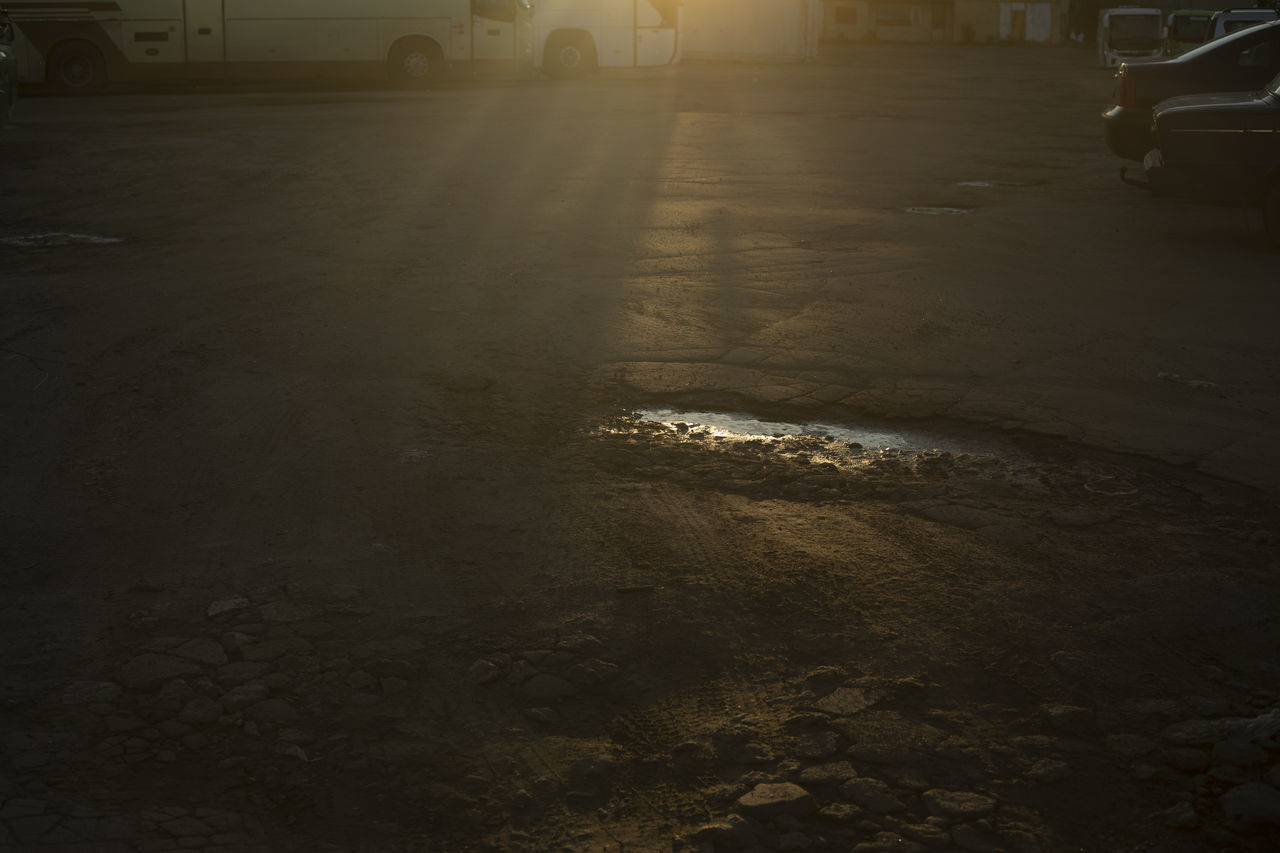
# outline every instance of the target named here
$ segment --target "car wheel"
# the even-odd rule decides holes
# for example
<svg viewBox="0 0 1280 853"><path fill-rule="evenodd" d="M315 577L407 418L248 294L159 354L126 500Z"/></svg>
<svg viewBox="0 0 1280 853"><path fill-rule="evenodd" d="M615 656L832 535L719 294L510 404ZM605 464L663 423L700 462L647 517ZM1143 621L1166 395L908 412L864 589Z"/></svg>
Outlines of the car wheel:
<svg viewBox="0 0 1280 853"><path fill-rule="evenodd" d="M47 77L59 92L70 95L86 95L100 92L107 83L106 65L101 53L95 46L84 42L74 42L59 47L50 58L47 69Z"/></svg>
<svg viewBox="0 0 1280 853"><path fill-rule="evenodd" d="M1280 176L1271 181L1263 196L1263 220L1267 236L1273 248L1280 250Z"/></svg>
<svg viewBox="0 0 1280 853"><path fill-rule="evenodd" d="M393 47L388 60L388 70L392 81L398 85L412 87L424 87L436 82L444 76L443 56L439 48L434 42L423 39L415 39L401 42Z"/></svg>
<svg viewBox="0 0 1280 853"><path fill-rule="evenodd" d="M584 36L577 35L555 34L547 42L543 56L543 70L549 76L559 79L567 79L580 77L586 74L594 64L594 51L590 40Z"/></svg>

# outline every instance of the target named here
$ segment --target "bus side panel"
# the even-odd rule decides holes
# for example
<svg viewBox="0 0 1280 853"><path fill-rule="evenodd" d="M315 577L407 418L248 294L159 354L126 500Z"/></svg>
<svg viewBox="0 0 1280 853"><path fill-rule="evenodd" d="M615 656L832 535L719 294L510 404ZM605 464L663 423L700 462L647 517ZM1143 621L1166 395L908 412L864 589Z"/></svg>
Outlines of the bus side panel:
<svg viewBox="0 0 1280 853"><path fill-rule="evenodd" d="M632 66L635 61L635 46L636 4L631 0L602 0L598 43L597 48L602 66Z"/></svg>
<svg viewBox="0 0 1280 853"><path fill-rule="evenodd" d="M130 20L121 22L120 38L122 52L128 62L142 64L169 63L184 63L186 59L185 30L182 20Z"/></svg>
<svg viewBox="0 0 1280 853"><path fill-rule="evenodd" d="M319 58L323 61L372 61L384 58L384 53L380 50L378 25L375 20L327 20L319 22Z"/></svg>
<svg viewBox="0 0 1280 853"><path fill-rule="evenodd" d="M319 58L318 41L318 22L314 20L255 20L235 19L228 16L225 22L226 44L226 57L228 62L313 62Z"/></svg>

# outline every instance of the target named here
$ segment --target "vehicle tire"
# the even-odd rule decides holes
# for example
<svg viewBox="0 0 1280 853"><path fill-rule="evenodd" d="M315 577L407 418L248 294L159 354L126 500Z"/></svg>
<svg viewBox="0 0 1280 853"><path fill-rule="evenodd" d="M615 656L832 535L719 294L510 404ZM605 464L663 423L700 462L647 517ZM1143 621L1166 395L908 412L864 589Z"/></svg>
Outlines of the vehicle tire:
<svg viewBox="0 0 1280 853"><path fill-rule="evenodd" d="M542 69L548 76L558 79L580 78L595 67L595 48L589 37L580 34L564 33L555 33L548 39L543 52Z"/></svg>
<svg viewBox="0 0 1280 853"><path fill-rule="evenodd" d="M1264 192L1262 200L1263 220L1268 240L1274 249L1280 250L1280 177L1275 177L1270 183Z"/></svg>
<svg viewBox="0 0 1280 853"><path fill-rule="evenodd" d="M401 41L392 47L388 60L388 73L393 83L401 86L417 88L425 87L437 82L445 77L445 69L442 51L434 41L418 38Z"/></svg>
<svg viewBox="0 0 1280 853"><path fill-rule="evenodd" d="M60 93L70 95L88 95L100 92L108 82L105 60L97 47L86 42L72 42L58 47L51 55L46 68L46 77Z"/></svg>

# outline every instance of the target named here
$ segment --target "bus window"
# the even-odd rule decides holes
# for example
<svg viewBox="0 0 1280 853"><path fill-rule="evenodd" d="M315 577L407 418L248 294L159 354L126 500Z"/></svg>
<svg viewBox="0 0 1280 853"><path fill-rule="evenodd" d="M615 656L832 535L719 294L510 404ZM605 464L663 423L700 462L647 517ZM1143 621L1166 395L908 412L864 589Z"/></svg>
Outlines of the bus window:
<svg viewBox="0 0 1280 853"><path fill-rule="evenodd" d="M479 17L491 20L506 22L514 22L516 18L516 0L472 0L472 6L473 14Z"/></svg>

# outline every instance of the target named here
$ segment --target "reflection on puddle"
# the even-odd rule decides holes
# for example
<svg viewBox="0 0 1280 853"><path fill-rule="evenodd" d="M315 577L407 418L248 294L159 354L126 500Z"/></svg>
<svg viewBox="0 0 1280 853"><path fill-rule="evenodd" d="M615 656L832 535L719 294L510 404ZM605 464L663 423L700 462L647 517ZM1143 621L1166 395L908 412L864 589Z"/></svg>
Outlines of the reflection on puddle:
<svg viewBox="0 0 1280 853"><path fill-rule="evenodd" d="M107 237L94 235L58 232L39 233L0 238L0 245L27 248L50 248L77 245L104 245L117 244L123 242L123 238Z"/></svg>
<svg viewBox="0 0 1280 853"><path fill-rule="evenodd" d="M767 439L791 436L804 436L843 442L853 447L869 450L908 451L917 452L931 450L960 450L959 442L943 440L937 437L915 432L861 428L823 423L802 424L761 420L749 415L717 412L694 412L671 409L649 409L636 412L640 420L669 426L680 432L698 431L718 437L744 439Z"/></svg>
<svg viewBox="0 0 1280 853"><path fill-rule="evenodd" d="M967 209L950 207L911 207L906 209L908 213L920 215L963 215L971 212Z"/></svg>

